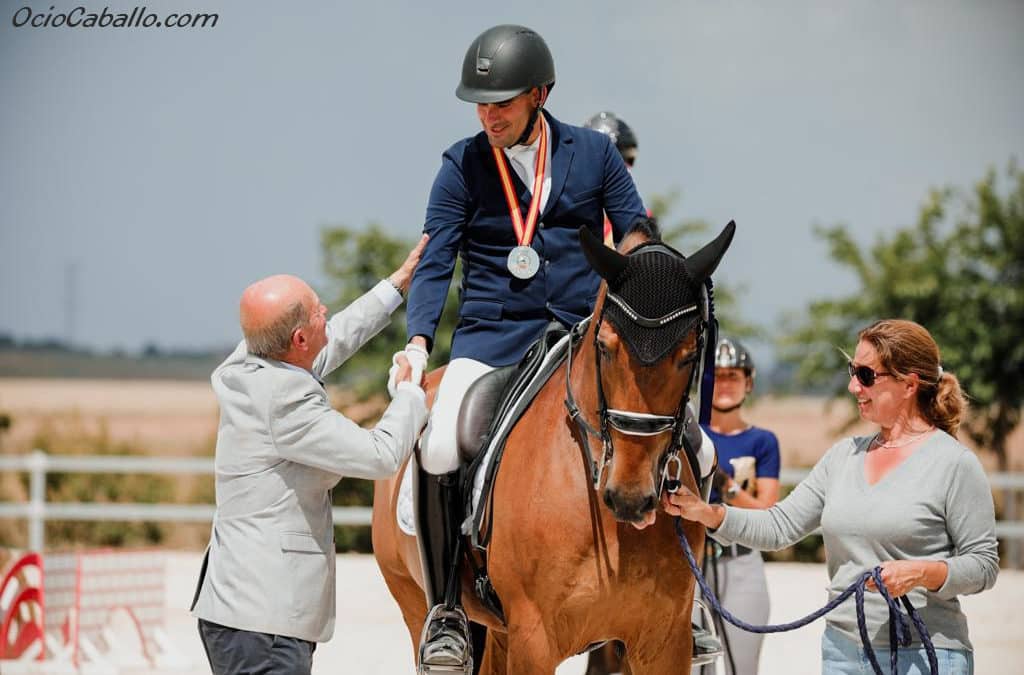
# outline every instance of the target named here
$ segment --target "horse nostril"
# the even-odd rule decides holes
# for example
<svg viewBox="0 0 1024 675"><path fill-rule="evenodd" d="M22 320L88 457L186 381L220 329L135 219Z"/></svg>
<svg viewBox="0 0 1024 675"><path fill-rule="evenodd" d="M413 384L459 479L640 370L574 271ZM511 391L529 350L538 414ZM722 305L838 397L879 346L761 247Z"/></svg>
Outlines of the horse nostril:
<svg viewBox="0 0 1024 675"><path fill-rule="evenodd" d="M649 495L644 501L640 510L643 514L655 509L656 501L654 495Z"/></svg>
<svg viewBox="0 0 1024 675"><path fill-rule="evenodd" d="M615 504L615 500L614 491L610 489L605 489L603 496L603 500L607 507L614 512L616 508Z"/></svg>

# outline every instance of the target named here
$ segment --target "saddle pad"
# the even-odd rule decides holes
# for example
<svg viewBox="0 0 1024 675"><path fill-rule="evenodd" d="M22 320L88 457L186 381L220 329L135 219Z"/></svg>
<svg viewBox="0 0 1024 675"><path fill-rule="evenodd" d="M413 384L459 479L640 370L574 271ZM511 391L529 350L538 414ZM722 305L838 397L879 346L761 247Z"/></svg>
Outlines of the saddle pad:
<svg viewBox="0 0 1024 675"><path fill-rule="evenodd" d="M416 533L413 493L413 478L414 462L410 461L406 464L400 485L396 510L397 523L399 527L405 534L415 537Z"/></svg>

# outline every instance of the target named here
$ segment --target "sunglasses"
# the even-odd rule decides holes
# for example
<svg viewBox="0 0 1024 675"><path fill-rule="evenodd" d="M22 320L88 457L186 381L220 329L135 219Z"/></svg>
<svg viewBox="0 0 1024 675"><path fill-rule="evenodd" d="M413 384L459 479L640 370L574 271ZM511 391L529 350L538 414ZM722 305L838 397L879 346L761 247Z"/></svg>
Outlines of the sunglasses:
<svg viewBox="0 0 1024 675"><path fill-rule="evenodd" d="M873 386L879 377L892 376L891 373L883 372L877 372L865 365L855 366L852 361L847 361L849 376L856 378L861 385L865 387L869 387Z"/></svg>

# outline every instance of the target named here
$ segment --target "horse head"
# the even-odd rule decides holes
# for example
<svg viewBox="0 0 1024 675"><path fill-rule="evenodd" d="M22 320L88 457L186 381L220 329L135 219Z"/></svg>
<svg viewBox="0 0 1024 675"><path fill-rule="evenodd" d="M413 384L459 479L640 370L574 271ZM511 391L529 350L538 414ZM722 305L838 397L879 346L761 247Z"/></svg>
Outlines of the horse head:
<svg viewBox="0 0 1024 675"><path fill-rule="evenodd" d="M647 523L658 505L666 465L681 449L683 424L690 389L698 368L707 328L707 298L704 284L718 266L734 235L736 225L730 221L717 238L687 258L655 236L629 236L624 242L622 253L606 246L584 227L580 231L581 246L592 267L604 280L594 313L593 340L597 409L603 457L597 478L607 469L602 498L619 522Z"/></svg>

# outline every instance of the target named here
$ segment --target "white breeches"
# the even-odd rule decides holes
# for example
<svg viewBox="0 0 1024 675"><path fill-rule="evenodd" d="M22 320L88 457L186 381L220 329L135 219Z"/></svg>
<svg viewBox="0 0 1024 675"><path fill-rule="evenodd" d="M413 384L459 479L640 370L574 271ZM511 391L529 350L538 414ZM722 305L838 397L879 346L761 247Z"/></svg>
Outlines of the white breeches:
<svg viewBox="0 0 1024 675"><path fill-rule="evenodd" d="M458 416L464 396L471 385L478 379L495 368L484 363L468 358L456 358L448 364L438 389L428 422L420 440L420 466L430 474L438 475L454 471L459 467L460 461L457 443L457 430Z"/></svg>

